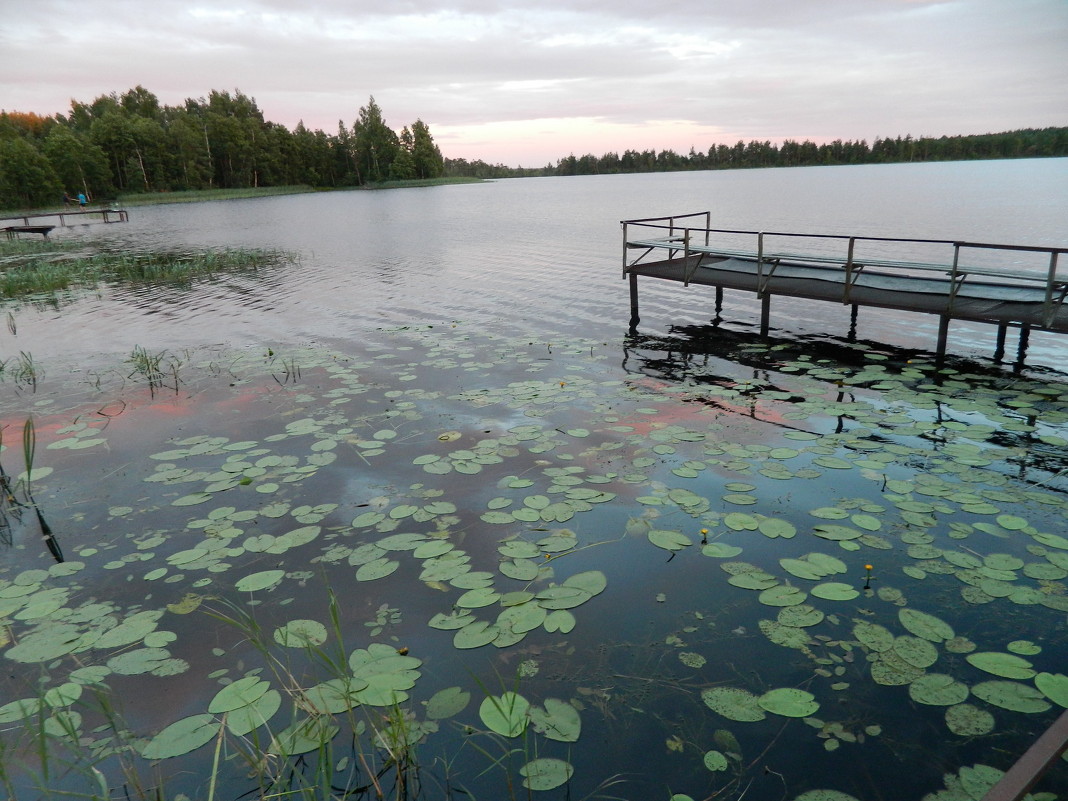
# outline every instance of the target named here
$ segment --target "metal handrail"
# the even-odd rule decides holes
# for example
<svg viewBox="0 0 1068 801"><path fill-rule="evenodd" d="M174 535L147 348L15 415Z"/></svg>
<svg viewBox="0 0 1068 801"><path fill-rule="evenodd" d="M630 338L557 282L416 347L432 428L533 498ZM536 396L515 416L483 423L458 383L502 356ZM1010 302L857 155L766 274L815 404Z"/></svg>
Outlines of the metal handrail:
<svg viewBox="0 0 1068 801"><path fill-rule="evenodd" d="M654 248L649 248L628 266L627 259L628 231L630 226L666 231L672 241L681 240L683 248L669 248L669 258L679 249L684 253L684 282L688 284L705 253L691 251L691 242L702 233L706 249L712 234L755 236L758 287L765 288L779 257L772 258L773 268L765 275L767 260L766 237L783 237L801 239L815 239L847 242L845 261L846 278L843 302L848 304L850 288L863 265L856 262L856 243L861 242L937 245L951 246L953 250L952 262L945 267L951 284L947 312L951 314L957 291L970 274L992 274L988 269L962 267L961 252L965 249L978 249L1049 254L1049 264L1043 275L1024 271L1000 270L995 273L999 277L1027 281L1042 281L1045 285L1043 312L1044 325L1048 326L1054 318L1056 310L1068 294L1068 278L1057 278L1059 254L1068 253L1068 247L1020 245L940 239L824 234L734 229L715 229L710 227L711 212L701 212L621 221L624 231L623 275ZM702 216L706 218L706 228L680 226L680 222ZM915 262L902 261L898 264L879 264L888 269L908 269L921 266ZM812 254L807 258L825 260L827 256ZM803 262L807 256L798 253L796 258Z"/></svg>

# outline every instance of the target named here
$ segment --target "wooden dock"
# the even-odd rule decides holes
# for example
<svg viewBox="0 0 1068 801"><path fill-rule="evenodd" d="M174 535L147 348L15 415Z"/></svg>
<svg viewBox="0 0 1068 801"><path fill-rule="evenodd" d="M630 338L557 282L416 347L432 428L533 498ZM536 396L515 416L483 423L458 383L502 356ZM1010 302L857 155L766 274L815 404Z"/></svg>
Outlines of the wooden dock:
<svg viewBox="0 0 1068 801"><path fill-rule="evenodd" d="M1058 274L1058 259L1068 248L1027 246L939 240L749 231L711 228L711 212L621 221L624 241L623 276L630 281L631 329L638 326L638 276L715 287L717 317L721 309L724 288L753 292L761 301L761 335L768 335L772 298L777 295L840 303L850 306L854 324L860 305L938 315L939 327L936 354L943 359L951 320L966 320L998 325L996 359L1003 355L1007 328L1019 327L1021 362L1031 328L1068 334L1068 276Z"/></svg>
<svg viewBox="0 0 1068 801"><path fill-rule="evenodd" d="M31 214L0 218L0 232L5 233L8 239L15 239L22 233L39 234L46 238L51 231L58 227L71 227L99 221L108 224L128 221L129 217L127 210L102 207L97 209L84 209L80 208L76 211L68 211Z"/></svg>

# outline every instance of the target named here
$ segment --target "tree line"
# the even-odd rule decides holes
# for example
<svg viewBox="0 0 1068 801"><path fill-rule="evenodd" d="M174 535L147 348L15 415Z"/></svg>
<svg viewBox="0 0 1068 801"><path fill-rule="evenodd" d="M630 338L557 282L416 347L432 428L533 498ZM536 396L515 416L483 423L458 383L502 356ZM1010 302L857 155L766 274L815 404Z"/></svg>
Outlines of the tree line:
<svg viewBox="0 0 1068 801"><path fill-rule="evenodd" d="M161 105L155 95L140 85L124 93L103 95L88 103L73 101L69 113L48 116L19 112L0 112L0 209L56 205L68 193L100 200L122 193L304 185L323 188L353 187L386 181L448 177L492 178L902 162L1068 156L1068 128L1027 129L974 136L881 138L823 144L787 139L779 145L757 140L710 146L707 151L635 150L577 157L573 154L540 168L516 168L474 160L444 158L427 125L418 119L397 133L387 125L373 95L350 127L340 120L336 135L306 128L302 121L292 130L266 120L254 99L240 92L212 91L207 98L189 99L179 106Z"/></svg>
<svg viewBox="0 0 1068 801"><path fill-rule="evenodd" d="M180 106L161 105L155 95L139 85L123 94L102 95L90 103L72 102L69 114L49 116L16 112L0 112L0 208L21 208L56 205L67 192L101 200L122 193L304 185L319 187L357 186L391 180L436 178L444 175L444 160L427 124L419 119L396 134L386 123L373 95L350 128L339 120L337 135L307 129L301 121L293 131L265 119L255 100L240 92L212 91L207 98L188 99Z"/></svg>
<svg viewBox="0 0 1068 801"><path fill-rule="evenodd" d="M839 140L819 145L807 140L799 142L788 138L778 146L769 141L739 141L734 145L715 144L703 153L691 148L688 154L681 155L671 150L610 152L599 157L591 154L576 158L573 154L559 161L547 174L572 175L829 165L838 165L1068 156L1068 127L1060 127L963 136L875 138L870 147L866 140Z"/></svg>

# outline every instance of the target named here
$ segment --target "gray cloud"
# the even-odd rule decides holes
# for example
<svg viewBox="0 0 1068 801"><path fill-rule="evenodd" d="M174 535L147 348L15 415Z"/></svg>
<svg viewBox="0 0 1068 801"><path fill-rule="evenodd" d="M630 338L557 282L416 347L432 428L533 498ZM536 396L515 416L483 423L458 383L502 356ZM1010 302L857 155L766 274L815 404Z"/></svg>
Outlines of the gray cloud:
<svg viewBox="0 0 1068 801"><path fill-rule="evenodd" d="M143 85L169 105L219 89L239 89L255 97L268 118L291 127L298 122L333 132L340 118L350 123L372 93L395 128L422 117L461 156L538 164L571 151L598 153L622 147L683 148L745 139L834 138L970 133L1065 124L1068 96L1062 71L1068 52L1068 4L1061 0L755 0L676 0L653 4L631 0L552 0L535 5L515 0L360 2L313 0L302 9L282 0L112 2L107 5L68 0L0 0L6 23L0 33L0 108L49 114L66 110L70 102ZM494 138L493 131L528 141L527 152ZM588 136L575 124L555 138L546 132L566 127L565 120L586 121Z"/></svg>

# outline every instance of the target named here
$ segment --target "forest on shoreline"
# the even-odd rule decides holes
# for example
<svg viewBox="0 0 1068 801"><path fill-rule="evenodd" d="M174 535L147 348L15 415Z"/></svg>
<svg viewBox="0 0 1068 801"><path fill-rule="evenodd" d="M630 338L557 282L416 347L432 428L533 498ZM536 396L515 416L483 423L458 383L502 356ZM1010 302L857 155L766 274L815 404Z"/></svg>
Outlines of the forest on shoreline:
<svg viewBox="0 0 1068 801"><path fill-rule="evenodd" d="M326 189L451 178L491 178L884 163L1068 156L1068 126L963 136L877 138L870 144L864 139L817 144L810 141L739 141L734 145L714 144L704 151L634 150L576 157L573 153L543 167L527 168L444 157L425 122L419 119L395 133L372 96L350 127L340 120L336 135L306 128L302 121L292 130L266 120L254 99L240 92L212 91L207 98L188 99L180 106L162 106L155 95L140 85L124 93L103 95L88 103L72 101L69 113L46 116L23 112L0 112L0 209L47 207L62 203L66 195L99 202L124 194L305 186Z"/></svg>

